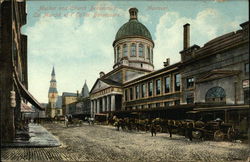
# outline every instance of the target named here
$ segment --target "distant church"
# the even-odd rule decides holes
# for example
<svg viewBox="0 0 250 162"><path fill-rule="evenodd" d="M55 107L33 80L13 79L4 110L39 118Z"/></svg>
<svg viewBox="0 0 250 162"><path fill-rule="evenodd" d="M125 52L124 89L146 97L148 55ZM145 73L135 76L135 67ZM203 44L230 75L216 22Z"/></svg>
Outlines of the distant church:
<svg viewBox="0 0 250 162"><path fill-rule="evenodd" d="M46 112L47 117L55 118L53 117L58 116L62 115L62 96L58 96L57 86L56 82L55 71L54 67L53 67L51 75L50 85L48 93L48 104Z"/></svg>

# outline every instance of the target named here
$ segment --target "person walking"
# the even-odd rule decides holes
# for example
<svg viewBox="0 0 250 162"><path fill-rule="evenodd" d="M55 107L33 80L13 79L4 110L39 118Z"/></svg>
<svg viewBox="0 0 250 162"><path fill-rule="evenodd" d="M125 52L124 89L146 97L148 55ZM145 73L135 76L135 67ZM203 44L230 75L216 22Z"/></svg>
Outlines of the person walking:
<svg viewBox="0 0 250 162"><path fill-rule="evenodd" d="M156 127L155 122L152 122L151 125L150 129L152 137L154 134L156 137Z"/></svg>
<svg viewBox="0 0 250 162"><path fill-rule="evenodd" d="M68 127L68 118L65 114L65 127Z"/></svg>

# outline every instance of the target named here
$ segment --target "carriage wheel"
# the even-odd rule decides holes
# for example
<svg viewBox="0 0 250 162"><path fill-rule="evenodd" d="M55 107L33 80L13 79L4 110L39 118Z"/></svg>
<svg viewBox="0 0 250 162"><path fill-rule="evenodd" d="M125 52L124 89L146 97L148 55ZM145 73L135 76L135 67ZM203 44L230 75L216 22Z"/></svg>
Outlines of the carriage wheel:
<svg viewBox="0 0 250 162"><path fill-rule="evenodd" d="M192 137L196 139L200 139L204 136L203 135L202 131L198 130L194 131L192 131Z"/></svg>
<svg viewBox="0 0 250 162"><path fill-rule="evenodd" d="M221 130L217 130L216 132L215 130L214 136L214 140L219 141L223 141L225 137L225 135Z"/></svg>

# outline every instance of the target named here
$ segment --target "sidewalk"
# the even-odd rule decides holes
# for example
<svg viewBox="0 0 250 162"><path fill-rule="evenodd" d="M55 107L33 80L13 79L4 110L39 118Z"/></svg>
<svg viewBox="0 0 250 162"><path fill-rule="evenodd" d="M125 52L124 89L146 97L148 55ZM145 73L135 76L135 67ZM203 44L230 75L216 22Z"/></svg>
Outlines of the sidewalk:
<svg viewBox="0 0 250 162"><path fill-rule="evenodd" d="M8 143L2 144L2 147L56 147L61 145L58 139L54 138L56 137L54 136L43 127L41 125L35 124L30 123L29 126L29 134L31 138L27 141L15 141L12 143Z"/></svg>

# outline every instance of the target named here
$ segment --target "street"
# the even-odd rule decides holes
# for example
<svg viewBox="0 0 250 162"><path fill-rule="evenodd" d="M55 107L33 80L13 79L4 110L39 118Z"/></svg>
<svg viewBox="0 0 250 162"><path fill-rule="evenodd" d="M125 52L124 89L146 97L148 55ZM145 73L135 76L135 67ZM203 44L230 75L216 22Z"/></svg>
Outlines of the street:
<svg viewBox="0 0 250 162"><path fill-rule="evenodd" d="M185 137L174 134L171 139L167 133L159 133L152 138L150 133L141 132L117 131L113 126L89 125L85 123L81 126L71 126L66 129L62 123L54 123L52 124L44 124L43 126L57 138L61 141L61 147L37 148L5 148L1 149L1 161L10 160L14 160L18 161L25 160L40 160L45 161L49 160L68 161L238 161L246 161L250 154L250 150L248 145L240 143L207 141L188 141Z"/></svg>

